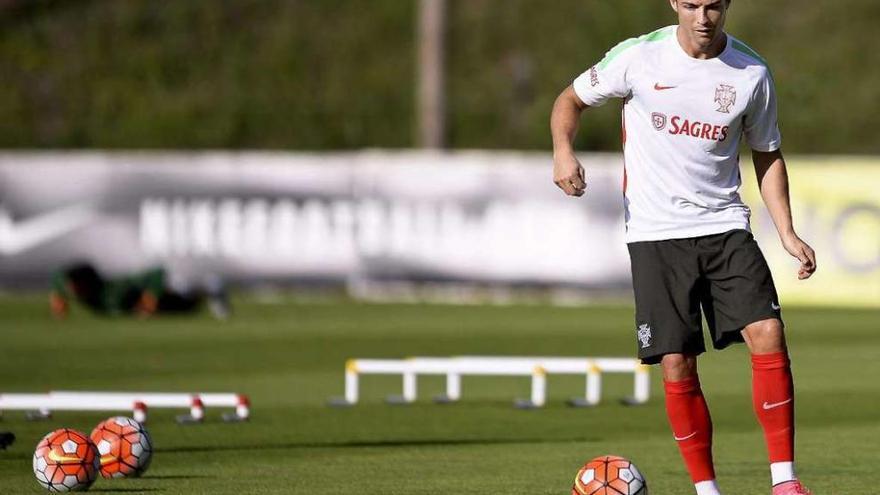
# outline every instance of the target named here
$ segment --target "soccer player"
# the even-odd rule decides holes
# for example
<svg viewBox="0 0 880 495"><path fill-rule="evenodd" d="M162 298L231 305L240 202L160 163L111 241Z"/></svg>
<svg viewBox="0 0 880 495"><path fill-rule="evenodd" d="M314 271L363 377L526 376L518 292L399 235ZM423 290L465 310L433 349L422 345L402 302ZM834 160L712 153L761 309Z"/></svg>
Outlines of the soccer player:
<svg viewBox="0 0 880 495"><path fill-rule="evenodd" d="M572 151L581 111L615 98L623 98L624 183L626 236L631 262L636 309L636 338L642 363L661 364L665 385L666 409L674 436L699 495L719 495L712 457L712 424L697 372L697 356L705 351L701 322L701 307L717 350L744 341L751 352L754 409L765 435L769 456L773 495L809 494L794 474L794 390L779 303L769 268L749 229L750 211L737 193L741 183L737 153L742 135L750 147L762 197L773 219L784 248L800 261L798 279L807 279L817 270L814 251L795 233L790 211L786 165L781 152L773 74L756 52L723 30L731 0L669 0L679 23L618 44L562 92L554 104L551 121L554 150L554 181L567 195L582 196L586 186L584 170Z"/></svg>
<svg viewBox="0 0 880 495"><path fill-rule="evenodd" d="M204 299L207 299L209 310L217 319L224 319L229 316L230 310L225 291L219 281L211 281L206 289L184 292L174 290L166 286L166 271L161 268L154 268L146 271L112 279L105 278L89 263L79 263L60 270L53 275L49 301L50 309L55 317L62 318L68 314L69 301L73 299L88 307L95 313L105 315L135 315L141 317L147 317L159 313L190 313L198 310Z"/></svg>

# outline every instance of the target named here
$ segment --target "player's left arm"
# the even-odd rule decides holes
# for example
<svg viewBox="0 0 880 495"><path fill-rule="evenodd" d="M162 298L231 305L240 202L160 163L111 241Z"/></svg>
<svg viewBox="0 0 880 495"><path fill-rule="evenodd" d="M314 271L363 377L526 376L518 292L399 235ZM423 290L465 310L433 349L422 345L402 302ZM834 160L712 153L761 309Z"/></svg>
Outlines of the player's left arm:
<svg viewBox="0 0 880 495"><path fill-rule="evenodd" d="M802 280L810 277L815 271L817 267L815 253L813 249L797 235L794 228L791 214L788 177L785 160L780 150L765 152L753 150L752 156L760 191L764 202L772 218L784 247L789 253L800 261L801 265L798 272L798 278Z"/></svg>

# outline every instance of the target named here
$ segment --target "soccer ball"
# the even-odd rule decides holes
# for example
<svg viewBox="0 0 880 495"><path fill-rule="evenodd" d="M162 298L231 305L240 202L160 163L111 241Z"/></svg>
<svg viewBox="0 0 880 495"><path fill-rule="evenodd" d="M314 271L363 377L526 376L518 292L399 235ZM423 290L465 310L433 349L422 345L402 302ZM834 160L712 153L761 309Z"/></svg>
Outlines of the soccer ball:
<svg viewBox="0 0 880 495"><path fill-rule="evenodd" d="M150 435L141 423L126 417L119 416L109 418L98 425L91 433L91 439L95 444L100 454L100 473L104 478L138 477L143 474L149 466L152 454L152 441Z"/></svg>
<svg viewBox="0 0 880 495"><path fill-rule="evenodd" d="M82 433L69 429L59 429L48 434L37 445L33 458L33 470L37 480L44 488L51 492L84 491L88 489L96 479L100 464L100 460L96 446L89 438Z"/></svg>
<svg viewBox="0 0 880 495"><path fill-rule="evenodd" d="M648 489L647 484L643 476L633 463L622 457L608 455L598 457L585 464L578 472L572 488L572 495L648 495Z"/></svg>

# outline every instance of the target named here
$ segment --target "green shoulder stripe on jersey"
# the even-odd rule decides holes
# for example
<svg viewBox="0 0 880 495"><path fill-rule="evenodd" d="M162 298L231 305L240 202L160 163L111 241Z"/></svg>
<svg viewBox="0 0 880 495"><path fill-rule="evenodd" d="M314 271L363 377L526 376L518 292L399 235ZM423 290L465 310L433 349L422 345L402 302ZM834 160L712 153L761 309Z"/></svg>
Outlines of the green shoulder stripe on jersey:
<svg viewBox="0 0 880 495"><path fill-rule="evenodd" d="M755 59L763 65L769 68L769 65L766 60L750 47L736 39L732 39L733 48Z"/></svg>
<svg viewBox="0 0 880 495"><path fill-rule="evenodd" d="M658 41L666 38L671 35L672 30L667 27L664 27L648 34L639 37L626 40L620 43L608 52L604 58L599 62L598 67L599 69L603 69L616 57L631 47L644 42Z"/></svg>
<svg viewBox="0 0 880 495"><path fill-rule="evenodd" d="M736 39L732 39L732 44L734 49L754 59L765 67L769 76L771 81L775 83L774 77L767 61L756 52L752 48Z"/></svg>

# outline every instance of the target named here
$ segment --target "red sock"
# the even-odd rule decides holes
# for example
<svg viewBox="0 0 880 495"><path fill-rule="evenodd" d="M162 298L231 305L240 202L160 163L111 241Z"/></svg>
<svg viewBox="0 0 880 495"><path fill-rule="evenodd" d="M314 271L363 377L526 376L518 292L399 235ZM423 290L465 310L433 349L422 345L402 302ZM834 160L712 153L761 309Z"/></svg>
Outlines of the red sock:
<svg viewBox="0 0 880 495"><path fill-rule="evenodd" d="M758 419L764 430L770 462L792 462L794 458L794 391L789 359L786 352L769 354L752 355L753 383L753 404Z"/></svg>
<svg viewBox="0 0 880 495"><path fill-rule="evenodd" d="M692 479L694 483L716 479L712 457L712 424L708 408L700 386L699 378L695 376L680 381L664 383L666 399L666 409L673 433Z"/></svg>

